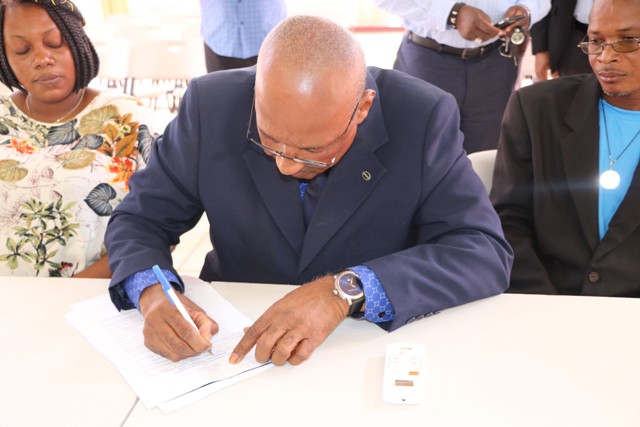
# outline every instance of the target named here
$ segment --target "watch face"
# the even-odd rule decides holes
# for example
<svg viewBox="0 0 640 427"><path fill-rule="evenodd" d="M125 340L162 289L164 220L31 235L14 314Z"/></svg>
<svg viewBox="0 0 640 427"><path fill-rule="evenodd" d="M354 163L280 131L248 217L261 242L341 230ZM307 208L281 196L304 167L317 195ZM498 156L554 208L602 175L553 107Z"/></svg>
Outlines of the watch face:
<svg viewBox="0 0 640 427"><path fill-rule="evenodd" d="M363 291L358 279L355 275L351 274L345 274L340 276L338 284L341 290L347 295L354 298L358 297L362 295Z"/></svg>

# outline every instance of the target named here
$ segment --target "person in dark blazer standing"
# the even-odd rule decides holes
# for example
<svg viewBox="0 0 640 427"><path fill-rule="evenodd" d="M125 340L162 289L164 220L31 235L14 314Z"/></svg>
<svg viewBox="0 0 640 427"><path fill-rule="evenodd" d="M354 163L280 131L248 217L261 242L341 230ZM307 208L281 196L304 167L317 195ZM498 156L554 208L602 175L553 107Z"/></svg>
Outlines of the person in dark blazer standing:
<svg viewBox="0 0 640 427"><path fill-rule="evenodd" d="M504 118L495 167L491 199L501 219L505 233L515 252L509 292L529 293L640 297L640 167L640 36L640 0L595 0L589 19L589 39L580 46L588 56L594 73L557 78L522 88L510 99Z"/></svg>
<svg viewBox="0 0 640 427"><path fill-rule="evenodd" d="M546 80L550 77L555 77L592 72L587 57L581 52L577 46L585 37L587 29L588 14L594 0L552 0L551 10L547 16L530 28L532 52L535 56L535 72L537 80Z"/></svg>
<svg viewBox="0 0 640 427"><path fill-rule="evenodd" d="M183 297L201 335L190 327L169 302L150 269L157 264L180 291L183 285L172 265L170 247L206 213L213 250L207 255L200 277L208 281L302 284L273 305L245 332L229 361L238 362L255 346L258 361L299 364L306 359L347 315L354 315L392 330L446 308L500 293L507 287L512 255L485 190L463 149L455 98L435 86L399 72L365 67L364 52L350 31L324 18L294 15L278 24L262 44L256 67L207 74L191 82L179 111L155 146L145 175L134 174L130 194L112 215L106 239L113 276L109 293L118 309L138 307L145 317L145 344L154 351L174 360L196 355L211 346L206 339L217 331L216 322Z"/></svg>

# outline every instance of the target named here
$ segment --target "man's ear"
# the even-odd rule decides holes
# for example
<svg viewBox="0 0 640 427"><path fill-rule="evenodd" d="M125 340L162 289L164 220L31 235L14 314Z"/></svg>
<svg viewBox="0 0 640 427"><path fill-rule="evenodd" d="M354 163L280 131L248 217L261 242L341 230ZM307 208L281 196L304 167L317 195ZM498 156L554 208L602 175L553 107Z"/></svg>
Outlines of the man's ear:
<svg viewBox="0 0 640 427"><path fill-rule="evenodd" d="M356 123L359 124L363 122L366 118L373 102L376 96L376 92L372 89L368 89L364 91L361 99L355 119Z"/></svg>

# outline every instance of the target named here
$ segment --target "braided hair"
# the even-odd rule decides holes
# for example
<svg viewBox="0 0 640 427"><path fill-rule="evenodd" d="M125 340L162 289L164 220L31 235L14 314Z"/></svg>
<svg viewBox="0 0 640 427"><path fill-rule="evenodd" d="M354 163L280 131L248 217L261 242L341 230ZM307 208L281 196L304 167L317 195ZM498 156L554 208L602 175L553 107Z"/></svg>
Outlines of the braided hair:
<svg viewBox="0 0 640 427"><path fill-rule="evenodd" d="M17 88L25 93L25 89L20 83L9 65L5 48L4 31L5 11L11 4L35 4L45 9L52 20L56 25L68 45L73 58L76 76L73 91L77 92L87 87L92 79L97 75L99 68L99 59L95 49L84 30L85 20L78 8L71 0L0 0L0 81L10 89Z"/></svg>

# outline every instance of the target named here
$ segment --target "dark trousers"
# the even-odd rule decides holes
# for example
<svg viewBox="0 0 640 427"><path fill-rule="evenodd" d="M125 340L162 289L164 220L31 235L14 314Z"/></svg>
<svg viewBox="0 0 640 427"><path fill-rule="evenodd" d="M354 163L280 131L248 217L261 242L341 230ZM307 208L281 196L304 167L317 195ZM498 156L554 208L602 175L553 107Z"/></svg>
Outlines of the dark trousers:
<svg viewBox="0 0 640 427"><path fill-rule="evenodd" d="M204 44L205 57L207 72L211 72L216 71L229 69L242 68L255 65L257 61L257 56L244 59L222 56L215 53L208 45Z"/></svg>
<svg viewBox="0 0 640 427"><path fill-rule="evenodd" d="M461 129L464 134L464 147L468 153L496 148L498 140L503 113L507 102L514 89L518 75L518 68L512 59L501 56L496 45L492 50L479 58L471 59L463 59L457 56L438 52L414 43L405 36L399 48L394 68L431 83L452 94L458 103L461 116Z"/></svg>

